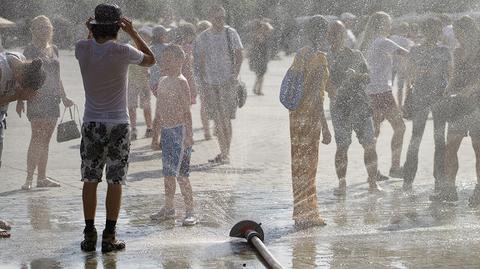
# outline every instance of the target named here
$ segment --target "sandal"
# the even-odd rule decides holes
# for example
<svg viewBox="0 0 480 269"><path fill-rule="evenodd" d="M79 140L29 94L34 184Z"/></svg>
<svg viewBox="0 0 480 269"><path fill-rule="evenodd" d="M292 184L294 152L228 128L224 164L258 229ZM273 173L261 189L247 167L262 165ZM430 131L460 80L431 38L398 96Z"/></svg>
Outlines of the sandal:
<svg viewBox="0 0 480 269"><path fill-rule="evenodd" d="M96 250L97 234L97 233L96 229L92 229L94 230L88 232L84 231L84 239L81 243L81 250L85 252L89 252L94 251Z"/></svg>
<svg viewBox="0 0 480 269"><path fill-rule="evenodd" d="M111 234L106 234L108 233L103 232L102 239L102 253L106 253L125 249L126 246L124 241L123 241L116 239L116 235L115 233Z"/></svg>
<svg viewBox="0 0 480 269"><path fill-rule="evenodd" d="M1 229L0 230L0 238L10 238L11 235L10 234L8 231Z"/></svg>
<svg viewBox="0 0 480 269"><path fill-rule="evenodd" d="M37 188L43 188L56 187L60 187L61 185L57 182L56 182L49 178L44 178L46 179L38 179L37 182Z"/></svg>
<svg viewBox="0 0 480 269"><path fill-rule="evenodd" d="M11 225L7 222L3 220L0 220L0 229L9 231L10 229L11 231Z"/></svg>
<svg viewBox="0 0 480 269"><path fill-rule="evenodd" d="M220 164L229 164L230 162L229 158L227 157L225 157L220 154L215 157L215 158L208 161L209 163Z"/></svg>

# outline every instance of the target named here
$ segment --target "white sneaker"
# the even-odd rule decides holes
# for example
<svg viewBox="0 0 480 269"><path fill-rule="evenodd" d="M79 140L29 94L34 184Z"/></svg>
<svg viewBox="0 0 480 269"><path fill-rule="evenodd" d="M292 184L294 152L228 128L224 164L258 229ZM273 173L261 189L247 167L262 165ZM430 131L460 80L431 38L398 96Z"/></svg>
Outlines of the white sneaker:
<svg viewBox="0 0 480 269"><path fill-rule="evenodd" d="M194 215L193 213L187 213L185 219L183 221L183 226L192 226L196 225L198 220L197 219Z"/></svg>
<svg viewBox="0 0 480 269"><path fill-rule="evenodd" d="M157 221L175 220L175 209L166 209L164 206L160 211L150 216L151 219Z"/></svg>

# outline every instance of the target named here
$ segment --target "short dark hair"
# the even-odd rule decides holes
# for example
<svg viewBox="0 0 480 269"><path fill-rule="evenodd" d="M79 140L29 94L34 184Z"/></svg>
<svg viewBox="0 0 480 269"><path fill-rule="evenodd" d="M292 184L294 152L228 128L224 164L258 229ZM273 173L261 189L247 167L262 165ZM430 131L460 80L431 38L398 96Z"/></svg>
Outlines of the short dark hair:
<svg viewBox="0 0 480 269"><path fill-rule="evenodd" d="M328 30L329 24L328 20L323 16L321 15L313 15L308 21L305 26L305 32L307 37L310 41L315 42L316 39L322 38L326 36Z"/></svg>
<svg viewBox="0 0 480 269"><path fill-rule="evenodd" d="M41 59L37 58L30 63L28 63L24 66L23 73L23 79L21 83L21 86L25 88L36 90L40 89L43 85L46 78L46 74L43 68L43 63Z"/></svg>
<svg viewBox="0 0 480 269"><path fill-rule="evenodd" d="M115 24L92 24L91 26L91 30L94 38L96 39L105 38L112 38L116 39L118 35L119 29L120 31L120 26Z"/></svg>

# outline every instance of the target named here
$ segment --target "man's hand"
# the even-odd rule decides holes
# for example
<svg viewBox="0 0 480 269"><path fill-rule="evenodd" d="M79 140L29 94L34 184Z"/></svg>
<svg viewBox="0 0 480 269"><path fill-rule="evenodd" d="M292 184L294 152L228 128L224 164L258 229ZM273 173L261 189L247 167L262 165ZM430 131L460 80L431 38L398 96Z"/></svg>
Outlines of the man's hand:
<svg viewBox="0 0 480 269"><path fill-rule="evenodd" d="M21 118L22 113L25 113L25 106L23 101L17 101L16 110L16 111L20 118Z"/></svg>
<svg viewBox="0 0 480 269"><path fill-rule="evenodd" d="M131 36L137 34L137 32L133 26L133 24L131 20L127 18L123 17L125 18L121 18L119 25L123 31L124 31Z"/></svg>

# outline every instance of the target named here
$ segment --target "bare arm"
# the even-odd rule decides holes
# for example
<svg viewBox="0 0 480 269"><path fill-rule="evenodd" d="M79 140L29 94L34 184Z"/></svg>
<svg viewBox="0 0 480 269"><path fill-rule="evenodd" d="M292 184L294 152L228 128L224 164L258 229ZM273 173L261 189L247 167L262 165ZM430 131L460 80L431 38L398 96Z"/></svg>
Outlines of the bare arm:
<svg viewBox="0 0 480 269"><path fill-rule="evenodd" d="M236 49L235 52L235 61L234 70L233 70L235 78L237 78L239 75L241 66L243 62L243 50L241 49Z"/></svg>
<svg viewBox="0 0 480 269"><path fill-rule="evenodd" d="M141 63L139 64L140 66L149 67L153 66L156 63L154 55L146 43L135 29L133 26L132 21L126 18L122 18L120 23L120 27L131 37L135 44L138 49L144 53L144 57Z"/></svg>

